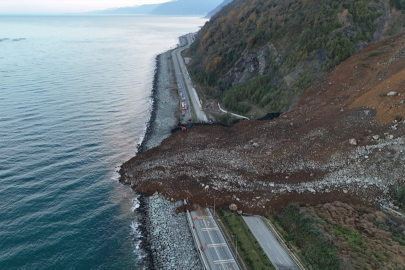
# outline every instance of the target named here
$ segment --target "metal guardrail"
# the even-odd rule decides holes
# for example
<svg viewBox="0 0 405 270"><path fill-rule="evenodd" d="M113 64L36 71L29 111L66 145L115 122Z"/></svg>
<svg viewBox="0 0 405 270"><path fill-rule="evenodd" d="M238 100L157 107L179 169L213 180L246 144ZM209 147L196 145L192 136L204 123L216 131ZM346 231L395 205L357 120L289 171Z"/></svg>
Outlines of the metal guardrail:
<svg viewBox="0 0 405 270"><path fill-rule="evenodd" d="M286 244L284 238L279 234L277 230L274 226L269 220L265 218L260 216L265 222L273 233L277 238L284 248L289 254L294 261L301 270L308 270L300 260L294 253Z"/></svg>
<svg viewBox="0 0 405 270"><path fill-rule="evenodd" d="M195 231L193 228L193 224L191 218L190 212L187 209L187 219L189 223L191 232L193 236L195 245L196 245L196 248L200 257L201 263L202 261L203 267L207 270L211 270L210 266L209 265L206 261L202 252L199 247L201 246L201 242L200 244L199 241L198 236L196 236Z"/></svg>
<svg viewBox="0 0 405 270"><path fill-rule="evenodd" d="M221 111L225 113L228 113L239 118L250 120L249 118L244 116L229 112L221 108L219 103L218 102L218 106L220 110Z"/></svg>
<svg viewBox="0 0 405 270"><path fill-rule="evenodd" d="M235 256L235 254L231 248L228 249L230 250L232 254L235 259L236 264L237 264L240 269L246 269L244 270L248 269L246 267L242 268L238 261L238 257L242 260L242 259L238 253L239 257ZM229 248L231 245L229 243L227 238L228 238L224 232L220 226L217 227L220 229L220 230ZM215 219L215 215L214 217L211 212L207 207L206 210L211 216L212 216L216 223L217 223Z"/></svg>

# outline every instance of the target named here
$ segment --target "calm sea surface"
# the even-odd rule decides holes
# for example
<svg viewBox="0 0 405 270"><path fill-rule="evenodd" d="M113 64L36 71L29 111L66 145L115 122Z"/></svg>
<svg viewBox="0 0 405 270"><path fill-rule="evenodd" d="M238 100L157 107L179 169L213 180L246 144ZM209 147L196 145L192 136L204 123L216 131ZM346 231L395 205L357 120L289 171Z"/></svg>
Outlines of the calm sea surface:
<svg viewBox="0 0 405 270"><path fill-rule="evenodd" d="M197 18L149 17L131 16L127 17L0 17L0 39L11 38L0 42L0 269L142 269L137 263L139 256L136 246L137 234L132 223L137 218L131 209L136 205L136 195L127 187L117 183L116 167L133 155L144 133L150 114L150 97L155 65L155 56L175 46L180 35L198 30L205 20ZM27 40L11 41L18 38Z"/></svg>

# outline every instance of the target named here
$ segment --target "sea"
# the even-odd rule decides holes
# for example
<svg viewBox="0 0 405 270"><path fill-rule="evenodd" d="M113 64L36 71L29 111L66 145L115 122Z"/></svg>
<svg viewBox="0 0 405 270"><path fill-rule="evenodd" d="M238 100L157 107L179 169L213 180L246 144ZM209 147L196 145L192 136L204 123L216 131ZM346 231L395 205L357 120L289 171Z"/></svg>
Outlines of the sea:
<svg viewBox="0 0 405 270"><path fill-rule="evenodd" d="M0 269L143 269L140 258L144 255L139 248L137 215L135 210L138 206L137 195L130 188L119 183L117 170L120 164L135 155L138 144L142 141L151 112L151 95L157 55L177 46L179 36L196 31L205 23L206 19L191 17L105 16L1 16L0 24Z"/></svg>

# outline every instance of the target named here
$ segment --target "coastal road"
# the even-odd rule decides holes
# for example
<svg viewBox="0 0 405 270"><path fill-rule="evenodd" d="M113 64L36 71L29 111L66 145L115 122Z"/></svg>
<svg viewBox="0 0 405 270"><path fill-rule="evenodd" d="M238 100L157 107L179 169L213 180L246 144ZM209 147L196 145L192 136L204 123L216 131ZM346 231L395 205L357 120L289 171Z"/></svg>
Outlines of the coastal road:
<svg viewBox="0 0 405 270"><path fill-rule="evenodd" d="M300 268L290 256L275 236L261 217L253 216L242 216L245 222L264 251L274 266L278 270L300 270Z"/></svg>
<svg viewBox="0 0 405 270"><path fill-rule="evenodd" d="M189 47L191 43L191 34L185 35L187 36L180 37L180 43L179 48L172 50L172 58L175 70L177 82L180 94L180 98L184 98L184 102L191 107L185 112L187 114L182 118L187 121L191 116L191 110L193 110L198 121L208 122L207 115L203 112L201 104L194 87L185 65L184 61L181 55L181 52Z"/></svg>
<svg viewBox="0 0 405 270"><path fill-rule="evenodd" d="M220 230L219 229L215 220L211 215L207 215L199 214L196 212L191 212L193 224L201 243L203 243L203 248L207 259L210 266L212 270L240 270Z"/></svg>

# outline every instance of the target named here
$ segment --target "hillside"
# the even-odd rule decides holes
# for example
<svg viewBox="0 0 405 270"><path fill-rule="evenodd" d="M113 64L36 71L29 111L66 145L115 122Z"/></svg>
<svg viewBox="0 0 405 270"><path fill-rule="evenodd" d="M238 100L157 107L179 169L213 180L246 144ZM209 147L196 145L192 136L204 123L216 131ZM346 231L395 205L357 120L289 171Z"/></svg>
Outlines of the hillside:
<svg viewBox="0 0 405 270"><path fill-rule="evenodd" d="M187 55L192 58L189 68L191 76L203 89L207 97L221 101L227 109L258 118L269 112L283 112L292 107L306 89L337 65L372 42L380 40L403 31L405 24L405 17L401 11L405 6L402 1L396 0L377 1L371 0L350 1L346 0L338 1L327 0L313 1L290 0L286 1L272 0L235 0L219 11L199 32Z"/></svg>
<svg viewBox="0 0 405 270"><path fill-rule="evenodd" d="M167 2L162 4L156 8L148 14L157 15L174 15L178 16L201 15L205 15L219 5L223 1L219 0L179 0Z"/></svg>
<svg viewBox="0 0 405 270"><path fill-rule="evenodd" d="M405 239L405 221L382 212L379 206L396 204L405 209L405 33L383 41L374 43L355 55L347 59L306 91L292 109L273 120L255 121L241 121L233 127L214 125L198 125L187 131L178 131L162 142L160 146L139 154L123 164L120 170L120 182L131 185L136 191L149 195L158 192L170 201L187 200L189 208L195 205L211 207L215 199L216 207L227 207L233 202L243 212L265 215L273 219L290 245L296 247L300 256L311 269L404 269Z"/></svg>
<svg viewBox="0 0 405 270"><path fill-rule="evenodd" d="M148 194L158 191L168 198L185 199L203 206L217 197L217 205L235 203L245 212L261 213L276 211L290 203L318 203L336 201L374 205L389 199L390 186L404 181L405 169L405 75L405 34L371 45L342 63L320 81L308 89L293 108L273 121L242 121L231 128L215 125L205 125L197 126L186 132L176 132L159 146L136 156L122 165L120 173L122 182L130 184L139 191Z"/></svg>
<svg viewBox="0 0 405 270"><path fill-rule="evenodd" d="M114 8L105 10L88 12L90 14L106 14L117 15L124 14L122 15L137 14L162 15L165 16L188 16L205 15L214 9L221 4L222 0L178 0L176 1L169 1L164 3L156 4L146 4L138 6L128 7Z"/></svg>
<svg viewBox="0 0 405 270"><path fill-rule="evenodd" d="M224 0L223 2L214 9L209 12L205 17L206 18L210 18L216 14L220 9L231 2L233 1L231 0Z"/></svg>
<svg viewBox="0 0 405 270"><path fill-rule="evenodd" d="M105 14L148 14L151 12L161 4L145 4L147 5L143 5L131 7L121 7L121 8L106 10L98 13Z"/></svg>

